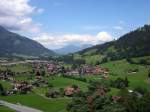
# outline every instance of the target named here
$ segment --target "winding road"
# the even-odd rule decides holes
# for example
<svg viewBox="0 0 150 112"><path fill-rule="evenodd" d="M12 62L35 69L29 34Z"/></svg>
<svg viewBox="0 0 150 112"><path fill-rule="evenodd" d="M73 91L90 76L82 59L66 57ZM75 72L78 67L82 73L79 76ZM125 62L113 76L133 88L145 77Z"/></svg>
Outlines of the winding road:
<svg viewBox="0 0 150 112"><path fill-rule="evenodd" d="M9 103L5 101L0 100L0 104L4 106L9 107L9 108L14 110L18 112L44 112L33 108L21 105L17 105L15 104Z"/></svg>

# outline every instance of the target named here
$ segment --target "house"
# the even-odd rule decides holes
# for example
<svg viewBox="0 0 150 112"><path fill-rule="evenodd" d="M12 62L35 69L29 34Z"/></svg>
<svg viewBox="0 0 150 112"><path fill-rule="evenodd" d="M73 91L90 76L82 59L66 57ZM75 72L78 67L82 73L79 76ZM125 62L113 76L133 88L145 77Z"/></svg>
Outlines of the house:
<svg viewBox="0 0 150 112"><path fill-rule="evenodd" d="M79 71L77 70L69 70L71 71L67 72L67 75L79 75Z"/></svg>
<svg viewBox="0 0 150 112"><path fill-rule="evenodd" d="M67 87L64 91L66 96L71 96L75 93L79 93L80 92L80 88Z"/></svg>
<svg viewBox="0 0 150 112"><path fill-rule="evenodd" d="M101 68L97 66L95 67L93 67L93 69L92 73L95 74L100 74L102 72L102 68Z"/></svg>
<svg viewBox="0 0 150 112"><path fill-rule="evenodd" d="M109 78L110 77L106 74L103 74L102 76L104 80L108 80Z"/></svg>
<svg viewBox="0 0 150 112"><path fill-rule="evenodd" d="M84 65L84 70L86 74L92 74L93 72L93 67L88 65L86 65L85 67Z"/></svg>
<svg viewBox="0 0 150 112"><path fill-rule="evenodd" d="M121 96L112 96L112 100L115 102L116 102L121 99Z"/></svg>
<svg viewBox="0 0 150 112"><path fill-rule="evenodd" d="M68 96L72 96L74 93L74 88L72 87L67 87L65 90L65 95Z"/></svg>
<svg viewBox="0 0 150 112"><path fill-rule="evenodd" d="M108 68L104 68L97 66L91 66L87 65L83 67L86 74L90 74L94 75L101 74L109 74L109 69Z"/></svg>
<svg viewBox="0 0 150 112"><path fill-rule="evenodd" d="M54 63L47 63L46 68L47 68L47 72L51 74L57 73L58 71L58 66Z"/></svg>
<svg viewBox="0 0 150 112"><path fill-rule="evenodd" d="M25 81L14 81L13 86L13 91L24 92L25 93L29 91L31 91L32 85L30 85Z"/></svg>

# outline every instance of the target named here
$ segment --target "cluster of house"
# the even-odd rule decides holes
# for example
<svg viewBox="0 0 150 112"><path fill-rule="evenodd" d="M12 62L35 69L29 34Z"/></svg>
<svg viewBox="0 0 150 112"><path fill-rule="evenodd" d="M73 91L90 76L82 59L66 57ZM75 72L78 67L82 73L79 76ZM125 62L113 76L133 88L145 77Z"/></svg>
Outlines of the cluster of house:
<svg viewBox="0 0 150 112"><path fill-rule="evenodd" d="M109 70L108 68L98 67L100 66L95 66L85 65L74 69L70 68L65 68L62 66L63 65L59 63L54 61L49 61L51 62L41 63L37 63L33 65L35 65L34 67L36 71L39 71L41 67L42 66L43 66L48 74L57 74L61 73L60 74L62 73L68 75L96 75L100 74L103 75L104 78L108 78Z"/></svg>
<svg viewBox="0 0 150 112"><path fill-rule="evenodd" d="M13 73L9 71L0 71L0 80L12 80Z"/></svg>
<svg viewBox="0 0 150 112"><path fill-rule="evenodd" d="M109 77L108 78L109 70L108 68L105 68L97 66L96 66L85 65L81 67L76 69L71 69L66 72L67 75L101 75L104 79L108 79Z"/></svg>
<svg viewBox="0 0 150 112"><path fill-rule="evenodd" d="M109 73L109 69L107 68L105 68L97 66L93 66L85 65L83 68L86 74L93 74L94 75L101 74L105 76L107 76Z"/></svg>
<svg viewBox="0 0 150 112"><path fill-rule="evenodd" d="M32 84L31 86L28 82L24 81L18 81L14 80L13 85L13 92L17 92L24 93L30 92L32 88Z"/></svg>

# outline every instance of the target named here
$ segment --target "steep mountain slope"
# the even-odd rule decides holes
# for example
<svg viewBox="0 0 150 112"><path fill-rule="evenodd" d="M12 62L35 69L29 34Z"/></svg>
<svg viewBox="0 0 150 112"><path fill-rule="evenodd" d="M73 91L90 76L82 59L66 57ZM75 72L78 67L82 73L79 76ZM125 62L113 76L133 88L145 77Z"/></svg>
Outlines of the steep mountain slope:
<svg viewBox="0 0 150 112"><path fill-rule="evenodd" d="M7 30L1 26L0 27L0 56L8 56L19 55L36 56L53 55L54 53L54 52L46 48L37 42L27 38L19 35L15 33L13 33Z"/></svg>
<svg viewBox="0 0 150 112"><path fill-rule="evenodd" d="M97 54L102 56L103 57L107 57L109 59L113 60L125 58L130 57L148 56L150 55L150 25L144 25L146 26L136 29L136 30L124 35L125 36L120 37L118 40L109 42L99 45L94 46L83 50L83 51L77 53L83 57L93 55L97 55Z"/></svg>

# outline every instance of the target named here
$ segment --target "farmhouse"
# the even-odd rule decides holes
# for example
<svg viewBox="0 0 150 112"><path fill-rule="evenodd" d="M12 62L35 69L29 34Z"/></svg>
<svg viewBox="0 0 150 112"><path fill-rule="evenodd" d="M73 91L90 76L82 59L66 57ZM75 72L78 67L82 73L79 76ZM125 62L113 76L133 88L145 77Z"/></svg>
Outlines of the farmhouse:
<svg viewBox="0 0 150 112"><path fill-rule="evenodd" d="M13 86L13 90L16 91L21 92L25 92L26 94L26 92L31 90L32 86L33 85L29 85L27 82L23 81L14 81Z"/></svg>
<svg viewBox="0 0 150 112"><path fill-rule="evenodd" d="M75 93L76 93L80 92L80 88L76 88L76 89L72 87L67 87L64 91L66 96L71 96Z"/></svg>
<svg viewBox="0 0 150 112"><path fill-rule="evenodd" d="M74 92L74 88L71 87L67 87L65 90L65 95L68 96L72 96Z"/></svg>
<svg viewBox="0 0 150 112"><path fill-rule="evenodd" d="M104 68L97 66L89 66L87 65L83 67L86 74L91 74L95 75L100 74L108 74L109 73L109 69L108 68Z"/></svg>
<svg viewBox="0 0 150 112"><path fill-rule="evenodd" d="M75 70L71 70L66 73L68 75L79 75L79 72L76 68Z"/></svg>

